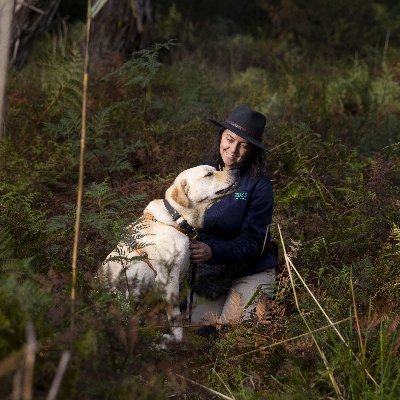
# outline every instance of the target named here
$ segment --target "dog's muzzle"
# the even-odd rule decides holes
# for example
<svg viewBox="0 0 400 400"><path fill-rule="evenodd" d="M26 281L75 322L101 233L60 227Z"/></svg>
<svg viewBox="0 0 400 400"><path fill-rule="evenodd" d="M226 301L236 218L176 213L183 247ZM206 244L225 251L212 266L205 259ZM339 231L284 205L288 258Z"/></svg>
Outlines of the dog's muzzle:
<svg viewBox="0 0 400 400"><path fill-rule="evenodd" d="M221 195L229 192L237 187L239 183L239 181L236 181L232 183L233 184L223 189L219 190L214 193L217 195Z"/></svg>

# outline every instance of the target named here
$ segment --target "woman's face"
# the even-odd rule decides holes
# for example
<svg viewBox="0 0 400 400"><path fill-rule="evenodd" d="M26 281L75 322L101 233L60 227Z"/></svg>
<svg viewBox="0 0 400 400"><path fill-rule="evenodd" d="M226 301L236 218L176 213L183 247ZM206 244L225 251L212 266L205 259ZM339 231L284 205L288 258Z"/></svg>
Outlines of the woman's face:
<svg viewBox="0 0 400 400"><path fill-rule="evenodd" d="M242 138L238 135L227 129L225 129L222 134L221 138L220 147L220 154L225 166L229 169L237 167L244 161L250 152L253 145Z"/></svg>

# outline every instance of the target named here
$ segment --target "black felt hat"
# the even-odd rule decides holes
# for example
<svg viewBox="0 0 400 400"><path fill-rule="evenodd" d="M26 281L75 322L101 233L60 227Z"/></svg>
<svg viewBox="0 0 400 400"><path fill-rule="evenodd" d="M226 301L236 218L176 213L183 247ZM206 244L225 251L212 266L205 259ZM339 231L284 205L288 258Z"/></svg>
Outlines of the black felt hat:
<svg viewBox="0 0 400 400"><path fill-rule="evenodd" d="M265 126L267 121L264 115L252 109L245 105L239 105L228 116L224 122L220 122L213 119L209 119L210 122L220 127L230 130L244 139L249 142L264 150L270 151L264 147L262 143L262 138Z"/></svg>

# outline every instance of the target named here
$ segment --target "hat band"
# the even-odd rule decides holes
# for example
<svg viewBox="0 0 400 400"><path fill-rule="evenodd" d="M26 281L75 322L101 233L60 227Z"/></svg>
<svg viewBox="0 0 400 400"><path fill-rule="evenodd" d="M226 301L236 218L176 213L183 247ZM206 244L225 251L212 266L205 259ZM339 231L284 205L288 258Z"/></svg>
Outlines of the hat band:
<svg viewBox="0 0 400 400"><path fill-rule="evenodd" d="M224 121L227 123L228 123L233 126L240 130L244 133L245 133L254 139L255 139L253 134L252 133L241 126L232 121L228 120Z"/></svg>

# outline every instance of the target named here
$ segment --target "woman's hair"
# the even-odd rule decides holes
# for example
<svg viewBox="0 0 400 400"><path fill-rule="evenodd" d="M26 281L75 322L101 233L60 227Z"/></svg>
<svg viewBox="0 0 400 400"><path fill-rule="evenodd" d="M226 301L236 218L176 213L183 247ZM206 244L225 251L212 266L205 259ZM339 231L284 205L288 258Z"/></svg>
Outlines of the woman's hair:
<svg viewBox="0 0 400 400"><path fill-rule="evenodd" d="M248 155L243 163L248 168L250 175L255 177L268 176L267 164L266 159L266 151L254 145L253 145ZM222 158L220 154L220 145L222 134L226 128L220 128L217 135L216 134L216 139L207 158L212 162L222 166L224 164Z"/></svg>

